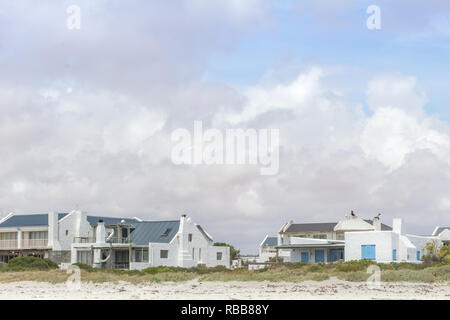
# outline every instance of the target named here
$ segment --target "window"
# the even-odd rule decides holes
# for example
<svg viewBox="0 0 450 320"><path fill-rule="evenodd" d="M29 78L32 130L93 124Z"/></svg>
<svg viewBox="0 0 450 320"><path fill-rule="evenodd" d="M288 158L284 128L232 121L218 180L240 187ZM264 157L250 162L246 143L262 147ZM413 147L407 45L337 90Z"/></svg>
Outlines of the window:
<svg viewBox="0 0 450 320"><path fill-rule="evenodd" d="M222 260L222 252L217 252L217 260Z"/></svg>
<svg viewBox="0 0 450 320"><path fill-rule="evenodd" d="M66 230L65 233L66 236L70 235L69 234L69 230Z"/></svg>
<svg viewBox="0 0 450 320"><path fill-rule="evenodd" d="M148 262L149 260L148 249L144 249L143 252L143 262Z"/></svg>
<svg viewBox="0 0 450 320"><path fill-rule="evenodd" d="M325 239L328 237L324 234L316 234L312 236L314 237L312 238L317 239Z"/></svg>
<svg viewBox="0 0 450 320"><path fill-rule="evenodd" d="M192 260L195 260L195 248L193 248L192 251Z"/></svg>
<svg viewBox="0 0 450 320"><path fill-rule="evenodd" d="M166 250L160 250L160 258L163 259L167 259L168 257L168 252L170 251Z"/></svg>
<svg viewBox="0 0 450 320"><path fill-rule="evenodd" d="M92 261L91 251L77 251L77 262L80 263L87 264L91 265Z"/></svg>
<svg viewBox="0 0 450 320"><path fill-rule="evenodd" d="M170 232L173 230L171 228L167 228L165 232L160 236L163 237L168 237Z"/></svg>
<svg viewBox="0 0 450 320"><path fill-rule="evenodd" d="M376 246L374 245L362 245L361 248L361 258L364 259L372 260L376 260Z"/></svg>
<svg viewBox="0 0 450 320"><path fill-rule="evenodd" d="M200 262L202 258L201 252L201 248L199 248L199 257L198 258Z"/></svg>
<svg viewBox="0 0 450 320"><path fill-rule="evenodd" d="M136 248L135 251L135 262L148 262L148 249L142 248Z"/></svg>
<svg viewBox="0 0 450 320"><path fill-rule="evenodd" d="M192 234L190 234L192 233L188 234L188 241L191 242L192 242Z"/></svg>

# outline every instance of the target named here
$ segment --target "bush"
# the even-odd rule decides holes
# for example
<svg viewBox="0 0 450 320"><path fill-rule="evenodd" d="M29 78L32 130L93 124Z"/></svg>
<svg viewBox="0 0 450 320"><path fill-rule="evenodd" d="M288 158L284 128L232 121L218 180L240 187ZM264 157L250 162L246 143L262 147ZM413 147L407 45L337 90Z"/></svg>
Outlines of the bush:
<svg viewBox="0 0 450 320"><path fill-rule="evenodd" d="M320 264L312 264L307 267L307 271L310 272L324 272L324 267Z"/></svg>
<svg viewBox="0 0 450 320"><path fill-rule="evenodd" d="M10 260L7 267L7 271L17 271L38 270L49 270L58 268L58 264L48 259L45 259L29 256L25 257L16 257Z"/></svg>
<svg viewBox="0 0 450 320"><path fill-rule="evenodd" d="M82 270L89 272L94 272L95 270L95 268L94 268L90 265L82 263L74 263L76 264L72 264L78 267Z"/></svg>
<svg viewBox="0 0 450 320"><path fill-rule="evenodd" d="M0 262L0 271L8 269L7 268L7 264L3 262Z"/></svg>

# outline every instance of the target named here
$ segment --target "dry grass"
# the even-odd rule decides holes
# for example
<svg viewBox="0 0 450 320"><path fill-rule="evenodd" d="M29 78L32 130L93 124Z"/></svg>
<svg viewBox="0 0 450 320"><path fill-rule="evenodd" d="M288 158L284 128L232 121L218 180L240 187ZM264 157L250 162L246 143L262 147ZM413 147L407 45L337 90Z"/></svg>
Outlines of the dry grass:
<svg viewBox="0 0 450 320"><path fill-rule="evenodd" d="M197 279L201 281L260 281L283 282L300 282L308 280L321 281L334 277L347 281L358 282L366 281L370 275L363 270L359 270L343 272L341 268L328 265L311 271L311 266L294 266L280 265L275 268L250 271L244 269L206 273L180 271L160 272L152 274L136 271L97 270L92 273L81 269L81 281L99 283L106 282L116 283L122 281L133 283L158 282L182 282ZM424 283L445 282L450 282L450 265L445 265L429 267L415 270L409 267L396 270L388 267L381 271L381 282L420 282ZM0 272L0 283L8 282L31 281L54 283L61 283L66 281L70 275L64 270L48 270L46 271L34 271Z"/></svg>

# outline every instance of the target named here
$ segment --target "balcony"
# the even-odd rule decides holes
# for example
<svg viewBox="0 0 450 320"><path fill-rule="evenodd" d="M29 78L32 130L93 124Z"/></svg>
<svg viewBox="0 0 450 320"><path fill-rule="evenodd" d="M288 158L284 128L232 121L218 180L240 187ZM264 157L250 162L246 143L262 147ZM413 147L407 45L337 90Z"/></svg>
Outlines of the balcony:
<svg viewBox="0 0 450 320"><path fill-rule="evenodd" d="M5 250L16 249L18 248L18 244L17 240L0 240L0 250L4 249Z"/></svg>
<svg viewBox="0 0 450 320"><path fill-rule="evenodd" d="M93 237L74 237L73 239L73 243L95 243L96 241L97 240Z"/></svg>
<svg viewBox="0 0 450 320"><path fill-rule="evenodd" d="M129 243L128 238L129 237L112 237L108 242L108 243L119 244L127 244Z"/></svg>
<svg viewBox="0 0 450 320"><path fill-rule="evenodd" d="M22 240L21 249L38 249L47 248L48 244L48 239L24 239Z"/></svg>

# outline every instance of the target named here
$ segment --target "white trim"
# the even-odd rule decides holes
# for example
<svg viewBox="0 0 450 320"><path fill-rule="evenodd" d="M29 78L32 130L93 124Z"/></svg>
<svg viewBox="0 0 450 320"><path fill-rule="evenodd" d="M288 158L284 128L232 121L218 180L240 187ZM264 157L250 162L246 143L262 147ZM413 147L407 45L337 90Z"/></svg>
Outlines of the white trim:
<svg viewBox="0 0 450 320"><path fill-rule="evenodd" d="M14 216L14 213L12 212L10 213L5 217L0 220L0 224L1 224L13 216Z"/></svg>
<svg viewBox="0 0 450 320"><path fill-rule="evenodd" d="M269 236L268 234L267 234L262 242L261 242L259 246L260 248L264 246L263 245L266 240Z"/></svg>
<svg viewBox="0 0 450 320"><path fill-rule="evenodd" d="M436 233L440 227L441 226L437 226L434 230L432 234L432 236L437 236Z"/></svg>

